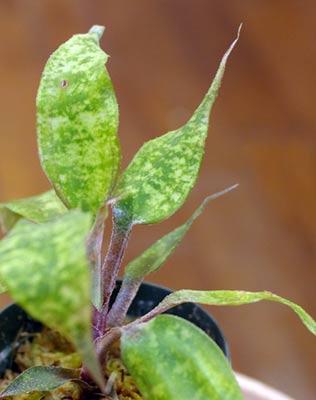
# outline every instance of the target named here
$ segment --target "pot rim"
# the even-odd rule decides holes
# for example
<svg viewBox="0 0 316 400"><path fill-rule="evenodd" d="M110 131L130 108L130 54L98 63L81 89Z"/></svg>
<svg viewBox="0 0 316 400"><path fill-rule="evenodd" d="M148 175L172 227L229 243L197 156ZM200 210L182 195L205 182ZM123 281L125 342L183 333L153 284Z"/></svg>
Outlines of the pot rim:
<svg viewBox="0 0 316 400"><path fill-rule="evenodd" d="M244 396L244 400L295 400L295 399L264 383L253 378L237 372L235 372L236 379L242 391Z"/></svg>

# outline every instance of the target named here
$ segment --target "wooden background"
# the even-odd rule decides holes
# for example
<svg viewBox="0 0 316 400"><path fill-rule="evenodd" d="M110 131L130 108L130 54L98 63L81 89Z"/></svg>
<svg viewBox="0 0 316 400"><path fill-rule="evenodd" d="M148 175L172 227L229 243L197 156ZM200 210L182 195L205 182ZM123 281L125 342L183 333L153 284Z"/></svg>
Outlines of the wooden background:
<svg viewBox="0 0 316 400"><path fill-rule="evenodd" d="M185 220L205 196L236 182L241 184L236 191L211 204L200 219L194 225L181 246L167 264L152 280L173 288L270 290L294 300L315 316L316 220L316 115L315 111L316 29L316 1L295 0L190 0L80 0L0 0L0 149L0 201L29 196L47 189L49 185L38 163L35 132L35 96L41 72L47 58L54 49L74 33L87 31L92 24L103 24L108 27L101 44L111 56L108 66L115 85L121 112L120 134L125 166L144 141L177 127L186 121L205 93L222 55L234 38L240 21L244 23L240 40L230 59L221 92L213 111L206 156L197 186L183 209L170 220L156 226L135 228L127 259L134 257L161 235ZM213 308L212 312L221 324L230 342L234 368L263 380L302 400L316 399L316 353L315 338L307 332L293 313L278 304L258 304L234 308Z"/></svg>

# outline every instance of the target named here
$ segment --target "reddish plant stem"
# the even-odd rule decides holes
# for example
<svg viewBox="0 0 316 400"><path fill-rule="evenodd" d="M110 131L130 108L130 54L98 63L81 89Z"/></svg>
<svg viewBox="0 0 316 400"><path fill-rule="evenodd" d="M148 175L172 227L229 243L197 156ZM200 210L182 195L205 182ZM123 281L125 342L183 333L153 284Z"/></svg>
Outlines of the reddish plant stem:
<svg viewBox="0 0 316 400"><path fill-rule="evenodd" d="M95 341L95 347L98 358L102 367L104 366L107 360L107 357L110 346L117 340L121 337L121 329L116 327L116 328L109 329L106 333Z"/></svg>
<svg viewBox="0 0 316 400"><path fill-rule="evenodd" d="M81 369L80 375L80 379L85 382L89 385L94 385L95 383L89 372L85 366L83 365Z"/></svg>
<svg viewBox="0 0 316 400"><path fill-rule="evenodd" d="M111 295L115 287L115 283L124 255L130 236L132 225L131 221L124 215L120 211L113 208L113 225L110 243L107 255L102 267L103 299L103 305L101 311L94 316L94 320L96 321L96 329L97 337L104 334L106 329L107 315L109 307L109 303Z"/></svg>
<svg viewBox="0 0 316 400"><path fill-rule="evenodd" d="M115 301L108 315L107 320L107 327L121 326L127 314L129 308L138 291L139 288L143 280L139 279L140 280L134 280L124 281L123 279L122 285L117 296Z"/></svg>
<svg viewBox="0 0 316 400"><path fill-rule="evenodd" d="M121 329L119 328L108 329L105 334L94 341L95 349L98 359L102 368L103 368L107 361L108 352L111 346L114 342L120 338L121 334ZM90 373L84 364L81 369L80 376L81 379L90 385L94 385L94 381Z"/></svg>

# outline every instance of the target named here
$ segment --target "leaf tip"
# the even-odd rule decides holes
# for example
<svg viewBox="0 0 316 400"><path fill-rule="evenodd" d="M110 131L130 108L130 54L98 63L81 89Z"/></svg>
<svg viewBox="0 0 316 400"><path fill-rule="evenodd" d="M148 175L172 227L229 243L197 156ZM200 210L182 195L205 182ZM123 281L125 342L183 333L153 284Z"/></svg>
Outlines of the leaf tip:
<svg viewBox="0 0 316 400"><path fill-rule="evenodd" d="M238 29L236 38L234 40L224 54L221 60L217 71L211 85L198 109L201 112L204 108L205 116L208 118L214 102L219 90L225 70L227 61L232 51L236 45L239 39L242 26L242 24L240 24Z"/></svg>
<svg viewBox="0 0 316 400"><path fill-rule="evenodd" d="M226 193L231 191L239 187L240 183L239 185L239 182L236 183L232 185L223 191L225 191L225 193Z"/></svg>
<svg viewBox="0 0 316 400"><path fill-rule="evenodd" d="M205 206L209 201L214 200L222 196L235 189L239 186L239 183L237 183L221 191L208 196L209 197L206 197L203 203Z"/></svg>
<svg viewBox="0 0 316 400"><path fill-rule="evenodd" d="M240 36L240 34L243 24L241 23L238 28L237 35L236 37L228 49L225 53L222 59L221 64L222 67L225 67L225 65L229 56L239 40Z"/></svg>
<svg viewBox="0 0 316 400"><path fill-rule="evenodd" d="M243 22L241 22L238 28L237 37L237 41L239 39L241 30L243 25Z"/></svg>
<svg viewBox="0 0 316 400"><path fill-rule="evenodd" d="M100 25L93 25L91 29L90 29L88 33L91 34L93 34L97 39L98 42L102 37L105 30L105 27Z"/></svg>

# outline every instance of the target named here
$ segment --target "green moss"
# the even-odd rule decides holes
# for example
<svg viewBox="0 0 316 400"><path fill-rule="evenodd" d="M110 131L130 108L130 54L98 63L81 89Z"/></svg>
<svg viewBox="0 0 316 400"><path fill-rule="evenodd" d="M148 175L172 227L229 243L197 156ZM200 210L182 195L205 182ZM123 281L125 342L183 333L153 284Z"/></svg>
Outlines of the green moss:
<svg viewBox="0 0 316 400"><path fill-rule="evenodd" d="M143 398L140 393L132 377L124 365L121 359L120 348L120 343L118 340L112 347L109 353L108 361L106 366L105 373L106 378L108 378L115 373L114 387L119 400L142 400Z"/></svg>
<svg viewBox="0 0 316 400"><path fill-rule="evenodd" d="M42 332L30 335L26 333L22 334L26 339L24 343L17 349L14 360L16 367L14 371L10 369L5 372L3 379L0 379L0 391L4 390L20 373L29 368L35 366L58 366L66 368L80 368L82 364L80 355L75 350L71 343L58 333L47 328L45 328ZM135 384L133 379L120 359L120 343L118 342L113 345L110 351L104 374L107 379L115 373L114 387L119 400L142 400L140 393ZM84 393L82 389L75 383L70 382L51 392L39 392L10 397L7 397L8 400L78 400L94 398L93 394Z"/></svg>

